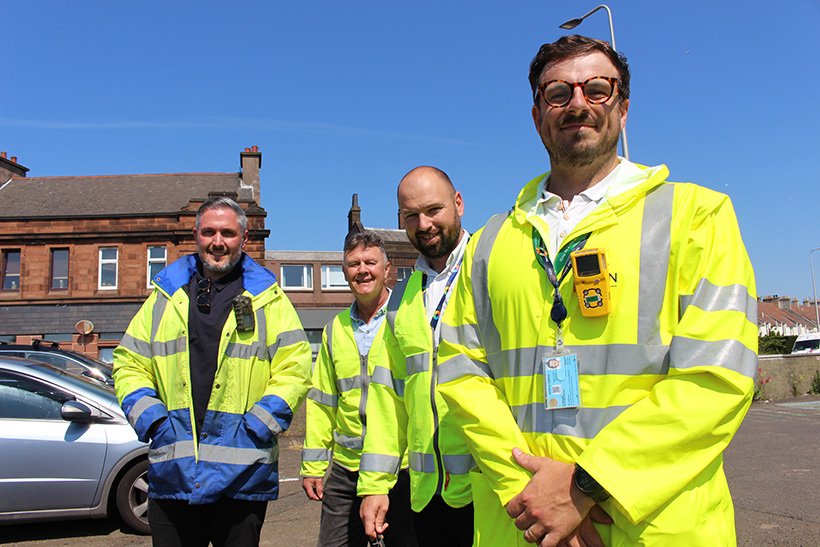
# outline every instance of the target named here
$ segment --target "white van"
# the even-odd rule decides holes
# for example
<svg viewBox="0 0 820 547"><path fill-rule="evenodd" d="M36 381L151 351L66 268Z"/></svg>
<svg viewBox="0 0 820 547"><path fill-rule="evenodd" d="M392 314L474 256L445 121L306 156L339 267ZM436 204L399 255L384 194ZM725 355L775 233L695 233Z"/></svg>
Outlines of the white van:
<svg viewBox="0 0 820 547"><path fill-rule="evenodd" d="M807 334L799 335L796 340L791 354L820 353L820 333L811 333Z"/></svg>

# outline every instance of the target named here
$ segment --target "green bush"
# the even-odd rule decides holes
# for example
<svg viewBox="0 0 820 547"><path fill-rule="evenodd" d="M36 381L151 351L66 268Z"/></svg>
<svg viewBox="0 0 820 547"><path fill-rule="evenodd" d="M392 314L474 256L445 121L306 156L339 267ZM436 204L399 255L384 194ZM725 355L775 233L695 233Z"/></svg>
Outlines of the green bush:
<svg viewBox="0 0 820 547"><path fill-rule="evenodd" d="M796 335L786 336L775 334L764 335L759 337L759 355L775 355L790 354L797 336Z"/></svg>
<svg viewBox="0 0 820 547"><path fill-rule="evenodd" d="M817 370L812 380L810 388L808 393L814 395L820 394L820 370Z"/></svg>

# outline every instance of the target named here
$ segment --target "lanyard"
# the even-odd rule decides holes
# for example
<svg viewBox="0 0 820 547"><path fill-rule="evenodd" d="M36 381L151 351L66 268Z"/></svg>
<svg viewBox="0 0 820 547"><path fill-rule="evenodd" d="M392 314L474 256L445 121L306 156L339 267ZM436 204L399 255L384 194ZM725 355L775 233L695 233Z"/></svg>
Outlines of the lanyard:
<svg viewBox="0 0 820 547"><path fill-rule="evenodd" d="M430 325L433 331L435 331L438 322L439 322L444 305L446 299L450 289L454 282L460 269L461 263L460 261L454 266L453 271L449 277L445 286L444 292L436 308L430 321ZM427 274L422 274L422 291L425 292L427 284Z"/></svg>
<svg viewBox="0 0 820 547"><path fill-rule="evenodd" d="M548 251L538 230L533 225L532 232L533 247L538 262L544 269L550 283L554 288L554 299L550 314L551 319L556 322L560 331L562 323L567 316L567 311L559 291L560 284L569 272L571 264L570 257L571 253L583 247L590 236L590 232L572 240L560 250L556 258L556 263L560 266L560 278L549 256Z"/></svg>

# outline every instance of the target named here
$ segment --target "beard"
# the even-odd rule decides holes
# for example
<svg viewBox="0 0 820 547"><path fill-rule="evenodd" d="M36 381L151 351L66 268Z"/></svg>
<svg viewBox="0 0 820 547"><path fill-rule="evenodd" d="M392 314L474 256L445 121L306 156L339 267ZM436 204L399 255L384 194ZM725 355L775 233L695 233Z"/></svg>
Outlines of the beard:
<svg viewBox="0 0 820 547"><path fill-rule="evenodd" d="M606 133L599 135L597 140L591 142L579 132L572 143L568 144L558 142L544 143L550 157L551 166L559 165L564 168L577 168L590 165L616 154L620 131L613 134ZM582 116L568 116L561 122L565 124L590 122L591 117L587 114Z"/></svg>
<svg viewBox="0 0 820 547"><path fill-rule="evenodd" d="M219 263L214 262L209 256L204 253L200 254L200 258L203 264L203 268L212 272L219 274L226 274L232 270L238 263L241 259L243 253L241 252L234 257L229 258L229 260L225 262Z"/></svg>
<svg viewBox="0 0 820 547"><path fill-rule="evenodd" d="M437 259L448 255L455 249L458 244L461 232L460 218L456 217L456 223L450 226L453 229L441 229L439 232L441 236L440 240L434 244L426 244L419 237L420 233L416 231L415 238L415 245L418 251L424 256L429 259ZM431 231L427 231L422 234L427 236Z"/></svg>

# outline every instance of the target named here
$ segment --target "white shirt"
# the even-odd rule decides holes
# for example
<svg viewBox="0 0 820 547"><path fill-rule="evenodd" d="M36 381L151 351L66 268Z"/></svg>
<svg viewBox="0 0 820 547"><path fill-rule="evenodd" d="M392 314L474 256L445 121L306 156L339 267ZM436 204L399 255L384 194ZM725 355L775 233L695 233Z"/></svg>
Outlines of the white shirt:
<svg viewBox="0 0 820 547"><path fill-rule="evenodd" d="M460 264L469 238L469 233L462 229L462 236L459 243L449 256L442 272L438 273L431 268L429 260L421 254L415 263L415 270L420 271L426 275L426 285L424 289L425 302L428 322L431 320L442 298L446 298L442 307L443 313L454 291L454 287L457 276L449 290L445 296L445 290L448 280L456 265ZM441 322L439 319L434 334L434 341L437 348L440 339Z"/></svg>
<svg viewBox="0 0 820 547"><path fill-rule="evenodd" d="M549 228L550 240L545 242L551 257L555 256L566 238L579 223L609 197L615 196L644 181L653 173L655 169L644 170L623 158L619 158L619 164L602 180L590 188L574 196L571 202L564 202L561 197L548 191L549 176L545 177L539 184L538 191L539 198L534 208L528 215L538 215L546 221Z"/></svg>

